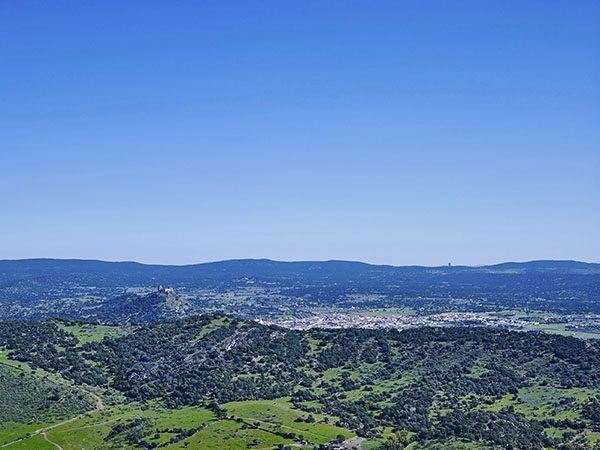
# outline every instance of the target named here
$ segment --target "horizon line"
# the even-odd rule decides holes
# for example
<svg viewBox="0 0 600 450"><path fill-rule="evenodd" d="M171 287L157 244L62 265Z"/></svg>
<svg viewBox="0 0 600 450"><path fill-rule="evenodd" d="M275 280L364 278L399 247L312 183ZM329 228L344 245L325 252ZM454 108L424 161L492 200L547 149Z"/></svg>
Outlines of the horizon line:
<svg viewBox="0 0 600 450"><path fill-rule="evenodd" d="M537 259L518 261L513 260L505 261L489 264L477 264L473 265L465 264L426 265L414 264L403 264L405 265L371 263L358 260L330 259L324 260L281 260L268 258L264 257L260 258L234 258L218 260L213 260L194 263L175 264L150 263L131 260L109 260L94 258L67 258L45 257L32 257L30 258L12 258L0 259L0 262L39 261L70 261L95 262L121 264L137 264L147 266L178 267L196 266L200 265L247 261L265 261L277 263L330 263L335 262L361 264L379 267L385 267L404 268L408 267L431 268L446 268L450 267L455 268L477 268L492 267L507 264L523 264L544 262L565 263L578 263L592 265L600 265L600 262L569 259Z"/></svg>

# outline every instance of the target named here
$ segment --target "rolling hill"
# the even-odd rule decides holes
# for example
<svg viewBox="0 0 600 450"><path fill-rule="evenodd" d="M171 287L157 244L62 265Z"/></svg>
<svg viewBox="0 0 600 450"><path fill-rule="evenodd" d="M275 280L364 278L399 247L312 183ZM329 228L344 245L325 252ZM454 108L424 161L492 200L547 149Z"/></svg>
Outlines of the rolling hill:
<svg viewBox="0 0 600 450"><path fill-rule="evenodd" d="M207 315L136 326L106 327L71 321L22 321L0 322L0 347L5 353L4 364L21 366L27 380L40 379L40 385L26 384L15 394L15 379L0 372L0 397L12 399L6 407L0 401L0 411L10 414L0 421L0 442L24 436L23 445L42 443L40 433L25 438L25 430L40 430L43 424L59 423L48 430L46 438L64 448L133 448L250 449L276 448L291 445L325 449L336 448L336 441L347 441L347 448L450 448L589 449L600 440L600 344L567 337L483 328L421 328L399 332L395 330L324 330L292 331L223 315ZM87 404L90 415L80 416L86 396L71 395L92 390L105 399L102 405ZM18 413L14 403L24 397L33 398L33 407ZM54 385L67 387L64 392L45 387L50 376L57 380ZM70 422L61 421L68 412L75 418ZM48 413L40 413L42 404Z"/></svg>
<svg viewBox="0 0 600 450"><path fill-rule="evenodd" d="M149 301L147 308L161 305L154 317L165 319L214 310L240 313L244 315L267 314L292 308L299 310L328 307L345 308L408 308L424 314L451 311L467 311L484 312L526 308L564 314L600 313L600 265L573 261L535 261L523 263L508 263L479 267L455 266L428 267L412 266L401 267L369 265L365 263L342 261L308 262L280 262L268 260L235 260L183 266L146 265L133 262L109 262L90 260L31 259L31 260L0 260L0 318L78 317L93 320L111 320L129 310ZM166 306L156 298L139 298L155 290L157 285L171 286L184 296L176 307L171 310L172 302Z"/></svg>

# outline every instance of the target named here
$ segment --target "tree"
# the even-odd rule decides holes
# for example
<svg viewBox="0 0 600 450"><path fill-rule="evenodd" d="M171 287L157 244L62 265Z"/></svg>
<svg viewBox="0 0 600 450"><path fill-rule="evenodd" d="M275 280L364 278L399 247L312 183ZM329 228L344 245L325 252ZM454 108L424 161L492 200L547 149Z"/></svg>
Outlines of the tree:
<svg viewBox="0 0 600 450"><path fill-rule="evenodd" d="M387 441L384 443L383 448L385 450L401 450L405 448L408 444L410 440L408 431L404 429L397 432L388 437Z"/></svg>

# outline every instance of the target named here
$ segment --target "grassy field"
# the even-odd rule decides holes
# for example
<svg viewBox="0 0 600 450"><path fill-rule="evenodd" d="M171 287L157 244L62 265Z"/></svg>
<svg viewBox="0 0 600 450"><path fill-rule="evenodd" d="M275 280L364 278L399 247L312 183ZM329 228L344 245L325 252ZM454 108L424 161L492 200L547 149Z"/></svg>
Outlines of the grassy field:
<svg viewBox="0 0 600 450"><path fill-rule="evenodd" d="M219 420L211 410L198 407L187 407L169 410L157 403L146 405L132 404L95 413L45 431L48 439L66 450L89 450L97 448L130 448L131 444L126 438L126 433L114 434L114 430L120 426L126 428L143 419L144 425L142 441L172 448L231 450L243 448L256 449L274 448L279 444L293 444L302 440L315 445L332 441L341 433L348 438L356 435L346 429L333 425L337 418L314 413L315 423L296 422L296 418L308 416L301 411L294 409L287 398L268 401L236 402L222 405L227 412L227 418ZM14 423L3 423L0 427L0 444L16 440L50 424L29 425ZM7 446L8 449L57 448L38 434ZM187 430L193 430L190 436L184 436Z"/></svg>
<svg viewBox="0 0 600 450"><path fill-rule="evenodd" d="M338 419L334 417L320 414L311 414L316 422L310 423L296 420L299 419L306 420L310 414L294 409L288 398L260 401L232 402L223 405L227 412L237 418L242 418L247 422L276 433L293 433L298 436L303 436L306 441L315 444L320 444L334 440L338 434L342 434L347 438L355 436L355 434L343 428L333 425Z"/></svg>
<svg viewBox="0 0 600 450"><path fill-rule="evenodd" d="M529 325L523 328L527 331L539 331L547 333L556 334L567 336L570 336L582 339L600 339L600 333L589 332L575 329L567 329L567 324L563 323L552 323L546 324Z"/></svg>
<svg viewBox="0 0 600 450"><path fill-rule="evenodd" d="M106 337L116 337L121 336L127 333L127 329L125 327L117 326L110 326L89 324L67 325L63 322L57 320L57 325L61 328L71 333L76 336L80 343L93 342L100 341Z"/></svg>
<svg viewBox="0 0 600 450"><path fill-rule="evenodd" d="M173 410L167 410L158 405L146 405L133 404L97 413L58 427L47 432L48 438L55 442L65 449L86 450L102 446L113 429L118 425L127 426L137 420L143 419L147 425L143 428L145 436L140 441L155 442L160 445L167 444L172 438L176 438L180 434L176 432L164 432L165 429L173 430L177 428L184 430L200 427L214 420L214 413L202 408L189 407ZM109 443L109 447L127 447L128 444L122 435L116 434Z"/></svg>
<svg viewBox="0 0 600 450"><path fill-rule="evenodd" d="M0 423L0 445L17 440L18 439L26 436L33 433L38 429L49 425L51 425L47 423L35 424L28 424L15 422L9 421L11 422L4 422Z"/></svg>
<svg viewBox="0 0 600 450"><path fill-rule="evenodd" d="M258 449L275 448L279 444L292 444L294 440L284 438L269 432L258 429L250 428L242 424L232 420L221 420L217 422L209 425L205 428L182 442L169 446L169 448L205 449L210 450L247 449Z"/></svg>
<svg viewBox="0 0 600 450"><path fill-rule="evenodd" d="M12 450L56 450L57 448L55 445L48 441L41 435L36 435L32 437L16 443L11 445L5 448Z"/></svg>

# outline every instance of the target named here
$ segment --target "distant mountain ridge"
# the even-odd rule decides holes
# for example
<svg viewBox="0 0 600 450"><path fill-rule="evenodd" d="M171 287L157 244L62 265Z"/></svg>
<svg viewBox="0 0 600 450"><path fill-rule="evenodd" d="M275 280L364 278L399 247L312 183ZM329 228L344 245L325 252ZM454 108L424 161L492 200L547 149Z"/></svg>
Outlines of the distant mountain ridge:
<svg viewBox="0 0 600 450"><path fill-rule="evenodd" d="M250 314L272 313L276 307L280 313L290 308L338 307L347 308L406 308L426 313L454 311L483 311L531 308L564 313L600 312L600 264L574 261L551 261L509 262L486 266L392 266L340 260L285 262L262 259L242 259L187 265L150 265L134 262L110 262L97 260L57 259L0 260L0 318L82 317L84 310L100 320L129 321L145 321L180 317L202 311L222 310ZM146 295L159 285L168 286L185 295L172 309L173 302L166 303L155 297L133 298L136 294Z"/></svg>
<svg viewBox="0 0 600 450"><path fill-rule="evenodd" d="M236 259L185 265L165 265L145 264L131 261L117 262L98 260L38 258L34 259L0 260L0 284L26 278L79 273L86 273L98 276L113 276L119 279L125 277L134 279L168 277L187 279L191 277L205 277L209 279L228 277L259 276L272 275L285 276L319 272L323 274L333 274L343 272L350 276L362 273L424 273L433 271L437 273L478 272L488 272L492 273L509 270L525 272L585 273L600 273L600 263L591 263L567 260L537 260L525 262L510 262L481 266L421 266L415 265L405 266L377 265L354 261L335 260L321 261L278 261L267 259Z"/></svg>

